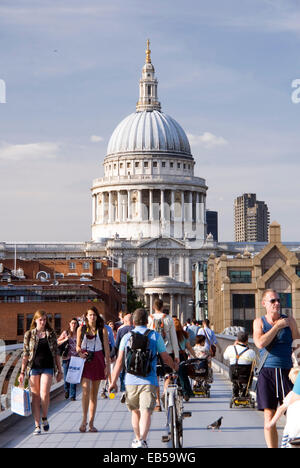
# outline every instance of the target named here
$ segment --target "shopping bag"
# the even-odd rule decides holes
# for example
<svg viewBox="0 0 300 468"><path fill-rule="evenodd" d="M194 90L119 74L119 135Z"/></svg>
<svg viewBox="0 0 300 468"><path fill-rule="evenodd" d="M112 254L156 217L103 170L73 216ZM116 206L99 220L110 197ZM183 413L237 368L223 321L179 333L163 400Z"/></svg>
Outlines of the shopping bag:
<svg viewBox="0 0 300 468"><path fill-rule="evenodd" d="M26 388L26 389L22 387L12 386L11 391L11 411L22 416L29 416L31 413L31 408L30 393L28 388Z"/></svg>
<svg viewBox="0 0 300 468"><path fill-rule="evenodd" d="M71 357L67 374L66 379L67 382L72 384L76 384L81 382L81 378L85 362L85 359L79 358L81 357L71 356Z"/></svg>

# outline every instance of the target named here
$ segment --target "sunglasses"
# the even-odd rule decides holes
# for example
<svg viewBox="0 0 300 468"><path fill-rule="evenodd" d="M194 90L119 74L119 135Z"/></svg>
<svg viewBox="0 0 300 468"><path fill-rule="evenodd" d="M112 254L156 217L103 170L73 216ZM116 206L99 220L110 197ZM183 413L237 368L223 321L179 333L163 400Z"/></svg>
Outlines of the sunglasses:
<svg viewBox="0 0 300 468"><path fill-rule="evenodd" d="M277 301L280 305L280 299L271 299L269 302L272 304L276 303Z"/></svg>

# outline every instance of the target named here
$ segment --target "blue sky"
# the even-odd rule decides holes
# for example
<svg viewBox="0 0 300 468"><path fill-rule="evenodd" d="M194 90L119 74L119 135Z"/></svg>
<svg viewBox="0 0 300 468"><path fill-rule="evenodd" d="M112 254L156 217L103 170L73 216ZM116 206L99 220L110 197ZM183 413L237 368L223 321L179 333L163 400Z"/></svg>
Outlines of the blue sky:
<svg viewBox="0 0 300 468"><path fill-rule="evenodd" d="M158 93L163 111L179 122L189 137L196 164L195 174L207 180L207 208L219 211L219 239L233 241L233 203L235 197L246 192L256 193L259 200L266 200L272 219L282 224L282 238L286 241L300 241L299 196L300 105L292 102L292 81L300 77L300 2L288 0L188 0L184 2L176 0L84 0L2 0L0 4L0 79L6 83L6 103L0 103L0 215L1 219L0 240L13 241L82 241L91 239L91 189L93 179L103 175L102 165L110 135L121 120L134 111L138 95L138 85L145 56L146 39L151 40L152 59L159 82Z"/></svg>

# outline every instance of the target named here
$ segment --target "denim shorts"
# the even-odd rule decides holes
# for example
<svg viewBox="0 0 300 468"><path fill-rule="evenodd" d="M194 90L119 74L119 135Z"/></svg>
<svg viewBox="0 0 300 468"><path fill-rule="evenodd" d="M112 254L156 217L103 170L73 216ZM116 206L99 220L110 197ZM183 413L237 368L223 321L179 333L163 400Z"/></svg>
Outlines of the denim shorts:
<svg viewBox="0 0 300 468"><path fill-rule="evenodd" d="M32 368L30 372L30 376L35 376L44 374L48 374L53 376L54 374L54 369L52 368L44 368L38 369Z"/></svg>

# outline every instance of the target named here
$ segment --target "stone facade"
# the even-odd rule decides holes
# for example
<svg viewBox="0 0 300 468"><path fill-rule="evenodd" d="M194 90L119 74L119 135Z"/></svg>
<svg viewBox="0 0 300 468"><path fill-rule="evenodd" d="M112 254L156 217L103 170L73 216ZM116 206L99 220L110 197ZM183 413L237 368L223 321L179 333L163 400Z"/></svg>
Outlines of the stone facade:
<svg viewBox="0 0 300 468"><path fill-rule="evenodd" d="M220 333L226 328L233 325L245 326L252 334L252 319L264 315L264 310L261 304L263 290L273 288L280 294L283 313L292 314L300 325L300 276L300 252L297 246L294 252L281 242L281 226L274 221L269 228L269 241L260 252L251 254L247 249L242 253L231 255L224 254L216 258L214 254L210 255L207 266L208 288L208 315L216 331Z"/></svg>

